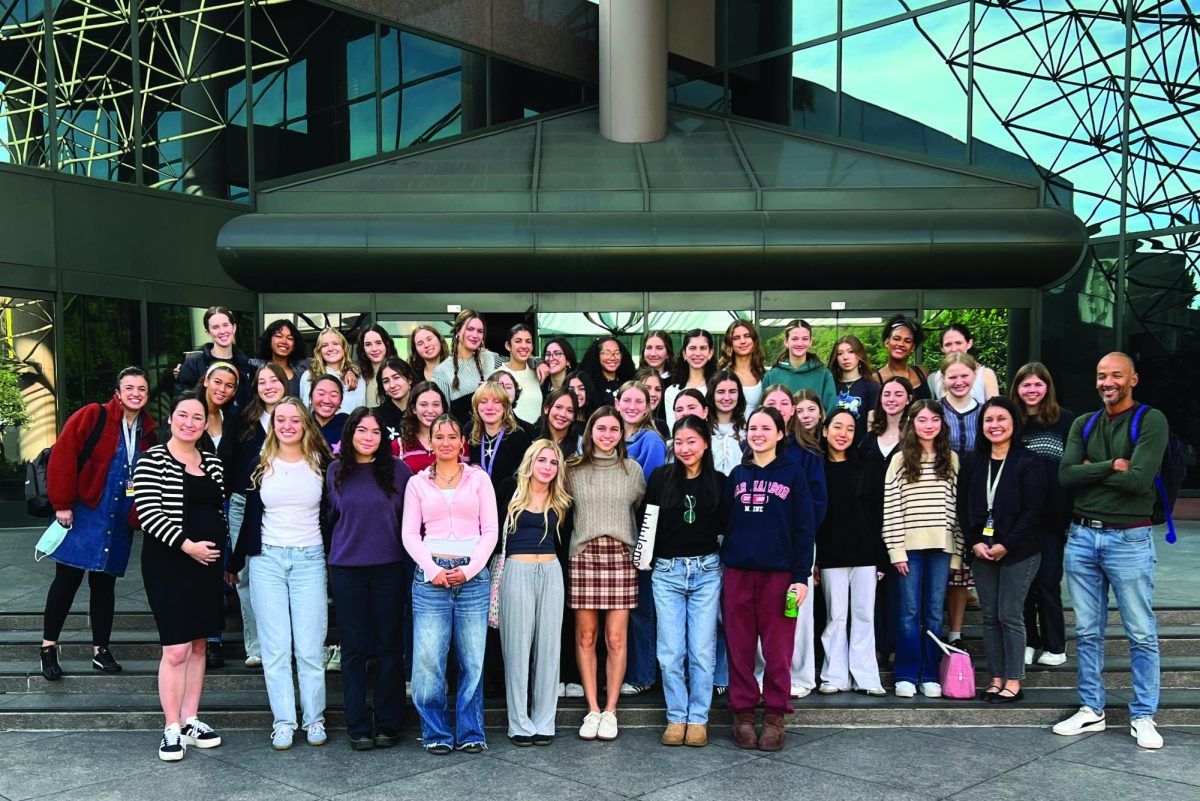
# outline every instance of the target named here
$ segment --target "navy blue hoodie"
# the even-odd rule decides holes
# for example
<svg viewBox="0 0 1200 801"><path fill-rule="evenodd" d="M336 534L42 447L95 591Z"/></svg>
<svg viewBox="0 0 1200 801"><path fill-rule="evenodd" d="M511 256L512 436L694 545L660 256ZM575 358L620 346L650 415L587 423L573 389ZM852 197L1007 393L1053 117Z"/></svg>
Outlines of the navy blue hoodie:
<svg viewBox="0 0 1200 801"><path fill-rule="evenodd" d="M764 572L790 572L792 583L804 583L810 575L813 560L816 524L812 497L808 489L809 478L805 469L790 452L786 452L763 468L752 463L739 465L731 473L726 484L730 507L730 519L721 552L723 564L737 569Z"/></svg>

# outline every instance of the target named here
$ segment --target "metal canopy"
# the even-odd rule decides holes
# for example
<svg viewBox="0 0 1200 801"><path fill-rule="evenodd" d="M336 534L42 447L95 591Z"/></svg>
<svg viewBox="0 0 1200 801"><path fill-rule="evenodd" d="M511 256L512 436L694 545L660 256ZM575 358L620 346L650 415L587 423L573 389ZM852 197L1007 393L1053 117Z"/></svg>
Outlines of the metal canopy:
<svg viewBox="0 0 1200 801"><path fill-rule="evenodd" d="M856 146L673 108L667 139L649 144L618 144L599 137L596 109L587 109L274 187L258 194L259 211L227 222L218 238L218 256L232 278L259 291L279 290L281 273L289 290L436 291L468 286L483 291L535 288L541 291L695 289L891 287L1031 287L1054 283L1072 269L1083 253L1087 236L1081 221L1066 211L1041 207L1042 186L866 151Z"/></svg>

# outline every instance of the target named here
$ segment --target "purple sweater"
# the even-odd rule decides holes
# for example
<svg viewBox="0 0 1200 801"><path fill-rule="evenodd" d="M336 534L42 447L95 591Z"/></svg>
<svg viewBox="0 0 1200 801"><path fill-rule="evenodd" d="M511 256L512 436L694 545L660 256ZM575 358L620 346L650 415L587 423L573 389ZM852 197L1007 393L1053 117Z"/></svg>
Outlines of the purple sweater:
<svg viewBox="0 0 1200 801"><path fill-rule="evenodd" d="M413 473L402 460L395 459L394 479L395 493L389 498L377 483L369 465L358 465L345 480L340 490L335 489L335 474L341 462L335 460L327 469L327 519L332 535L328 564L343 567L363 567L399 562L403 558L404 550L401 540L401 524L406 487Z"/></svg>

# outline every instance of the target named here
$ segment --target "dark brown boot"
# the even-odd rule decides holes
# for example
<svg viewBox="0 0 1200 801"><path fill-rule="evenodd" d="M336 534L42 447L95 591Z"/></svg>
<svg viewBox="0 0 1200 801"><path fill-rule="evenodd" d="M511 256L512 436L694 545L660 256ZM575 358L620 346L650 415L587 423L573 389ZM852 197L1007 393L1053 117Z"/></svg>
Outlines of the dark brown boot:
<svg viewBox="0 0 1200 801"><path fill-rule="evenodd" d="M762 734L757 743L758 750L772 752L782 750L785 734L783 716L776 712L765 712L763 720L763 727Z"/></svg>
<svg viewBox="0 0 1200 801"><path fill-rule="evenodd" d="M758 741L755 726L755 715L753 711L735 713L735 719L733 737L735 745L739 748L752 750L757 747Z"/></svg>

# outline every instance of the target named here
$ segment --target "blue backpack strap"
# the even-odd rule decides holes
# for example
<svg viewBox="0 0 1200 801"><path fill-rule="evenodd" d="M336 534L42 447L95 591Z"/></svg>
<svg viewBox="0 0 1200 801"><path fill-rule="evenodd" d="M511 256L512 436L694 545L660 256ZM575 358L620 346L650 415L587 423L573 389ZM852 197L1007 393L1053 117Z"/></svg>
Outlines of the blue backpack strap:
<svg viewBox="0 0 1200 801"><path fill-rule="evenodd" d="M1150 407L1144 404L1140 404L1134 414L1131 424L1130 432L1132 444L1136 446L1139 436L1141 420Z"/></svg>
<svg viewBox="0 0 1200 801"><path fill-rule="evenodd" d="M1103 412L1103 409L1093 413L1083 428L1082 435L1083 445L1086 452L1087 441L1094 426Z"/></svg>

